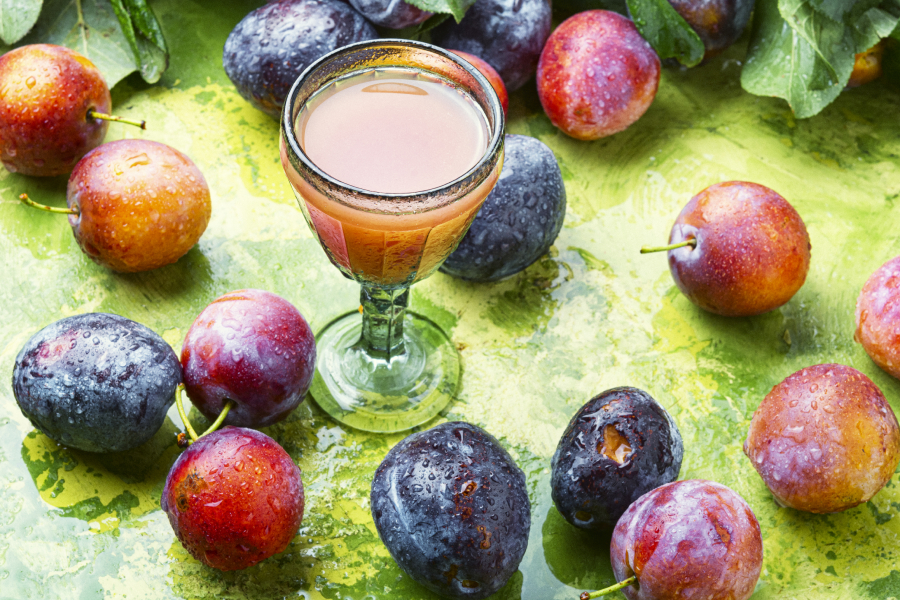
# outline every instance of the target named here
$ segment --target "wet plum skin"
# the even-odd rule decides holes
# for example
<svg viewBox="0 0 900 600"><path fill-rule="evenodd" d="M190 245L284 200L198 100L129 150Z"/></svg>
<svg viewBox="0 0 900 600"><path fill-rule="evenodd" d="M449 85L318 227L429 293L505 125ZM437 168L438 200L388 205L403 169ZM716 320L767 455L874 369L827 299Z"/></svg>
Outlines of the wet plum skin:
<svg viewBox="0 0 900 600"><path fill-rule="evenodd" d="M314 372L316 353L314 336L305 319L291 303L277 295L263 290L246 289L229 293L212 302L194 321L184 341L181 360L184 371L185 388L193 404L210 420L215 420L229 399L235 402L224 424L256 428L267 426L284 419L303 399L310 386Z"/></svg>
<svg viewBox="0 0 900 600"><path fill-rule="evenodd" d="M181 454L169 472L161 498L161 506L179 540L192 556L208 566L225 571L244 569L286 549L300 527L304 510L304 494L300 470L285 451L271 438L257 431L241 428L227 427L202 437Z"/></svg>
<svg viewBox="0 0 900 600"><path fill-rule="evenodd" d="M603 10L591 10L574 15L562 23L550 36L541 54L537 70L537 84L540 101L551 122L569 136L582 140L594 140L623 131L643 115L655 98L660 78L660 60L630 20L616 13Z"/></svg>
<svg viewBox="0 0 900 600"><path fill-rule="evenodd" d="M647 393L635 388L621 387L605 391L586 403L573 417L559 442L551 463L551 478L552 498L561 515L574 526L584 529L612 528L631 503L647 492L677 479L683 458L683 442L677 427L666 411ZM609 455L613 446L624 442L629 450L621 464ZM609 428L613 427L619 436L614 436ZM621 439L607 440L607 435Z"/></svg>
<svg viewBox="0 0 900 600"><path fill-rule="evenodd" d="M111 106L110 92L99 70L87 58L65 47L46 44L36 44L17 48L0 57L0 86L5 91L0 99L0 160L9 171L36 176L67 175L83 156L102 142L108 129L108 121L87 118L88 110L109 114Z"/></svg>
<svg viewBox="0 0 900 600"><path fill-rule="evenodd" d="M67 185L67 206L80 212L68 217L76 240L86 255L100 265L119 272L141 272L174 263L185 254L199 241L211 218L211 198L209 188L201 172L187 156L175 149L159 142L137 139L126 139L106 143L88 153L75 167Z"/></svg>
<svg viewBox="0 0 900 600"><path fill-rule="evenodd" d="M530 507L524 474L494 438L479 428L463 422L450 422L406 437L391 450L376 471L371 490L372 514L380 537L400 567L417 582L443 597L481 599L499 590L517 569L526 549L530 525Z"/></svg>
<svg viewBox="0 0 900 600"><path fill-rule="evenodd" d="M500 280L522 271L546 253L554 242L562 228L566 211L566 191L561 173L553 151L534 137L520 135L505 135L506 155L499 180L484 202L466 235L441 267L442 272L467 280L483 282Z"/></svg>
<svg viewBox="0 0 900 600"><path fill-rule="evenodd" d="M42 432L62 445L91 452L116 452L134 448L150 439L162 427L168 408L173 404L175 387L181 382L181 367L173 350L159 335L144 326L117 315L101 313L88 313L60 320L39 331L23 347L16 360L13 373L13 392L23 413Z"/></svg>
<svg viewBox="0 0 900 600"><path fill-rule="evenodd" d="M376 25L391 29L400 29L419 24L426 20L432 13L424 11L402 0L349 0L351 5L367 19Z"/></svg>
<svg viewBox="0 0 900 600"><path fill-rule="evenodd" d="M345 45L378 38L378 34L372 25L349 4L336 0L278 0L267 4L249 13L228 36L223 51L224 69L240 94L254 106L277 119L280 115L283 103L293 83L310 64L325 54Z"/></svg>
<svg viewBox="0 0 900 600"><path fill-rule="evenodd" d="M497 71L503 80L508 92L512 93L524 85L534 74L543 47L551 31L551 5L545 0L478 0L467 12L462 21L458 24L450 18L431 32L433 42L441 47L463 51L481 58Z"/></svg>
<svg viewBox="0 0 900 600"><path fill-rule="evenodd" d="M618 522L612 536L610 553L614 574L618 582L635 575L639 585L625 587L621 592L630 600L658 600L664 598L702 598L706 600L745 600L752 595L762 569L763 547L759 523L747 503L735 492L721 484L702 480L687 480L667 484L644 495L631 505Z"/></svg>
<svg viewBox="0 0 900 600"><path fill-rule="evenodd" d="M688 23L700 37L706 49L705 59L712 58L734 43L740 36L748 23L754 4L753 0L707 0L700 2L693 0L668 0L675 9Z"/></svg>
<svg viewBox="0 0 900 600"><path fill-rule="evenodd" d="M805 225L796 210L781 196L767 187L750 182L732 181L713 185L703 190L689 201L677 218L670 234L669 243L674 244L695 238L696 248L684 247L668 251L670 271L677 286L691 301L707 311L726 316L751 316L770 311L788 302L804 283L809 267L811 245Z"/></svg>
<svg viewBox="0 0 900 600"><path fill-rule="evenodd" d="M861 344L872 360L882 369L896 378L900 378L900 333L897 326L900 321L900 257L895 257L887 262L871 275L864 285L857 300L856 311L856 330L854 339Z"/></svg>
<svg viewBox="0 0 900 600"><path fill-rule="evenodd" d="M755 411L744 446L744 452L779 503L796 509L820 514L842 511L866 502L890 480L900 460L900 431L896 417L879 389L868 377L853 368L837 364L823 364L809 367L796 372L774 387Z"/></svg>

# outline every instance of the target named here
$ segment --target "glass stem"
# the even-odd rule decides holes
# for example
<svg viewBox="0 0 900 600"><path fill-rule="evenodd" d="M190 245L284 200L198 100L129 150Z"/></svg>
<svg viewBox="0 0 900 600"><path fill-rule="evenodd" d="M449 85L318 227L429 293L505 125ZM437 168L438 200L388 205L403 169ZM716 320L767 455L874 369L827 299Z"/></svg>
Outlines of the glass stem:
<svg viewBox="0 0 900 600"><path fill-rule="evenodd" d="M360 298L363 319L361 340L357 343L370 355L387 360L405 353L403 334L403 322L409 301L409 287L388 290L372 284L362 284Z"/></svg>

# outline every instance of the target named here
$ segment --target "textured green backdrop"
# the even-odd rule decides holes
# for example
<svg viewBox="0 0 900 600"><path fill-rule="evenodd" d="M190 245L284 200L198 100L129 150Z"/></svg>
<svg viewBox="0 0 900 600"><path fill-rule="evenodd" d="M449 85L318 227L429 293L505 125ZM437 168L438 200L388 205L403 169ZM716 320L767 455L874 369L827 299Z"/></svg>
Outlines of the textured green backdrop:
<svg viewBox="0 0 900 600"><path fill-rule="evenodd" d="M665 70L656 100L642 120L625 132L591 144L570 140L550 126L530 86L512 96L508 131L539 137L557 153L566 181L569 205L565 226L549 256L509 280L497 284L471 285L440 274L414 287L412 305L446 327L462 350L463 389L444 417L477 423L505 443L527 475L532 505L532 531L525 559L498 599L573 599L584 589L612 584L607 536L582 534L567 525L552 506L548 487L550 457L569 418L590 397L612 386L631 385L646 389L674 414L687 450L680 478L708 478L730 486L747 499L761 521L766 557L755 599L880 599L900 596L900 479L897 475L871 502L844 513L819 517L777 507L741 450L751 413L772 386L803 366L836 361L861 369L880 386L896 411L900 411L900 384L877 369L853 340L855 297L870 272L900 252L900 118L900 91L884 80L847 93L815 119L796 122L783 102L750 96L740 90L738 50L691 71ZM16 406L9 383L15 355L32 333L58 318L87 311L110 311L146 324L178 349L194 317L219 294L246 286L271 290L293 301L316 329L357 304L358 290L331 266L307 229L278 163L276 123L240 98L221 69L221 50L228 32L257 2L161 0L154 3L172 48L172 66L158 86L147 87L133 76L113 90L116 112L148 119L148 132L112 125L109 137L143 136L175 146L195 159L213 188L213 220L198 246L175 265L140 275L113 275L82 256L63 217L30 210L15 201L21 191L52 205L64 204L65 179L42 181L0 173L0 373L6 383L0 384L0 598L289 598L418 599L435 598L402 574L377 537L368 508L370 478L385 452L403 436L368 435L341 428L307 400L286 422L268 429L302 467L308 506L302 529L286 552L242 573L218 573L191 559L176 540L158 503L165 476L176 455L177 414L146 446L122 456L98 456L64 449L35 431ZM701 312L676 292L663 255L639 256L640 245L664 242L676 214L690 197L713 182L747 179L772 187L793 203L805 220L812 238L812 265L806 284L790 303L769 315L728 320Z"/></svg>

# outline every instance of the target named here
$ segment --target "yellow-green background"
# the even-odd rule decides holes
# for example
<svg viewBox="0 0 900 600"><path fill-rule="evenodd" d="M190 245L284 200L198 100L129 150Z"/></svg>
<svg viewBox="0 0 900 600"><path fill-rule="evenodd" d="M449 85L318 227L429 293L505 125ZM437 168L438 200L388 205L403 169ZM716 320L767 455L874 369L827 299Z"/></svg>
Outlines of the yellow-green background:
<svg viewBox="0 0 900 600"><path fill-rule="evenodd" d="M685 440L685 458L680 478L708 478L732 487L750 503L762 525L766 560L754 599L883 599L900 596L900 483L897 476L869 503L840 514L819 517L777 507L740 449L753 410L772 386L802 367L821 362L848 363L870 376L900 412L900 384L880 371L853 340L855 299L868 274L900 251L900 90L885 79L849 92L815 118L796 122L784 102L747 95L739 86L741 47L694 70L664 70L657 99L643 118L625 132L594 143L575 142L556 131L544 116L531 85L512 95L508 132L536 136L555 150L565 178L569 204L565 226L549 256L508 281L473 285L439 274L414 287L412 305L444 326L461 349L464 370L460 395L442 418L473 421L503 441L526 473L533 507L528 554L498 599L575 599L581 590L611 584L607 536L576 531L563 521L550 502L548 462L571 415L592 396L612 386L633 385L648 391L673 413ZM213 195L213 218L199 245L173 266L137 275L117 275L95 265L79 251L65 218L21 207L15 197L25 190L37 200L63 206L65 178L47 181L0 173L0 373L5 373L0 390L0 598L281 598L402 599L434 598L400 571L378 539L368 508L370 476L389 448L403 436L367 435L341 427L307 400L287 421L266 430L288 450L303 470L308 509L300 532L286 552L243 572L219 573L192 560L177 542L158 503L165 476L176 455L177 415L146 446L121 456L101 456L66 450L35 431L16 406L9 383L15 356L32 333L63 316L105 310L136 320L159 332L177 351L194 317L219 294L245 287L265 288L291 300L316 329L357 305L358 289L339 275L310 236L277 161L277 123L241 100L221 68L221 50L229 30L258 2L161 0L154 3L172 50L171 67L158 86L148 87L132 76L113 90L116 112L148 119L147 132L113 124L108 139L141 136L171 144L190 155L206 175ZM773 187L797 208L810 230L813 260L806 284L787 306L758 318L728 319L704 313L685 300L673 285L664 255L640 256L639 246L666 241L671 222L690 197L712 183L741 178Z"/></svg>

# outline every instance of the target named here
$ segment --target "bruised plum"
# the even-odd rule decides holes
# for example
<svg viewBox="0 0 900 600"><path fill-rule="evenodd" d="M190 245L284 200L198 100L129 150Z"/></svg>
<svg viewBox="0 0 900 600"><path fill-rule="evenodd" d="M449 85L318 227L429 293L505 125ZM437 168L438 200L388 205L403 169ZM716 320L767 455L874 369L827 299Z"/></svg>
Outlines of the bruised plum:
<svg viewBox="0 0 900 600"><path fill-rule="evenodd" d="M650 490L673 481L678 477L683 457L683 445L679 430L670 416L650 395L636 388L621 387L605 391L588 402L575 414L560 441L552 460L551 484L553 501L562 516L575 526L584 529L612 528L632 502Z"/></svg>
<svg viewBox="0 0 900 600"><path fill-rule="evenodd" d="M754 4L753 0L705 0L701 2L694 0L667 0L699 36L705 45L705 58L710 58L720 53L738 39L748 23Z"/></svg>
<svg viewBox="0 0 900 600"><path fill-rule="evenodd" d="M522 271L546 253L557 237L562 227L566 210L566 197L563 179L554 154L550 148L535 138L521 135L505 135L505 158L499 180L485 201L464 238L442 266L440 271L463 279L482 282L499 280Z"/></svg>
<svg viewBox="0 0 900 600"><path fill-rule="evenodd" d="M603 10L591 10L574 15L562 23L549 38L541 54L537 70L537 84L540 101L550 121L568 135L581 140L595 140L624 130L643 115L655 98L660 78L660 59L630 20L614 12Z"/></svg>
<svg viewBox="0 0 900 600"><path fill-rule="evenodd" d="M44 434L63 445L91 452L113 452L131 449L147 441L159 430L174 399L175 388L181 382L181 368L174 351L159 335L142 325L117 315L101 313L89 313L62 319L37 332L23 347L16 360L13 373L13 392L22 412Z"/></svg>
<svg viewBox="0 0 900 600"><path fill-rule="evenodd" d="M390 29L400 29L419 24L426 20L432 13L420 9L402 0L349 0L351 5L367 19L376 25Z"/></svg>
<svg viewBox="0 0 900 600"><path fill-rule="evenodd" d="M644 495L632 504L617 523L611 541L610 552L613 571L618 582L635 575L637 582L620 590L629 600L703 599L708 600L747 600L754 590L762 569L763 545L759 523L749 505L734 491L718 483L702 480L687 480L667 484Z"/></svg>
<svg viewBox="0 0 900 600"><path fill-rule="evenodd" d="M503 80L508 91L513 92L523 86L534 74L543 47L551 31L551 8L549 0L477 0L466 13L462 21L458 24L450 18L431 32L433 42L442 47L470 53L484 60L497 71Z"/></svg>
<svg viewBox="0 0 900 600"><path fill-rule="evenodd" d="M351 6L339 0L277 0L250 12L230 33L224 46L223 61L225 71L241 95L257 108L276 118L280 116L282 106L292 84L309 65L322 56L340 47L357 42L379 38L376 30Z"/></svg>
<svg viewBox="0 0 900 600"><path fill-rule="evenodd" d="M185 388L194 406L210 420L215 420L229 400L234 404L223 423L247 427L264 427L284 419L303 399L310 386L315 368L316 351L314 337L306 320L290 302L273 293L262 290L248 289L228 293L214 301L201 312L188 331L182 349Z"/></svg>
<svg viewBox="0 0 900 600"><path fill-rule="evenodd" d="M853 368L838 364L821 364L805 368L791 375L771 390L754 413L744 447L744 452L779 503L796 509L820 514L843 511L868 501L891 479L900 460L900 430L897 419L881 391L867 376Z"/></svg>
<svg viewBox="0 0 900 600"><path fill-rule="evenodd" d="M247 568L277 553L284 551L299 529L304 511L304 493L300 470L282 447L267 435L250 429L227 427L201 437L179 456L167 476L161 499L161 506L180 542L191 555L208 566L225 571Z"/></svg>
<svg viewBox="0 0 900 600"><path fill-rule="evenodd" d="M530 525L530 507L524 474L495 439L480 428L461 422L450 422L409 436L395 446L377 469L371 488L371 508L378 533L398 565L414 580L443 597L479 600L499 590L517 569L526 549Z"/></svg>

